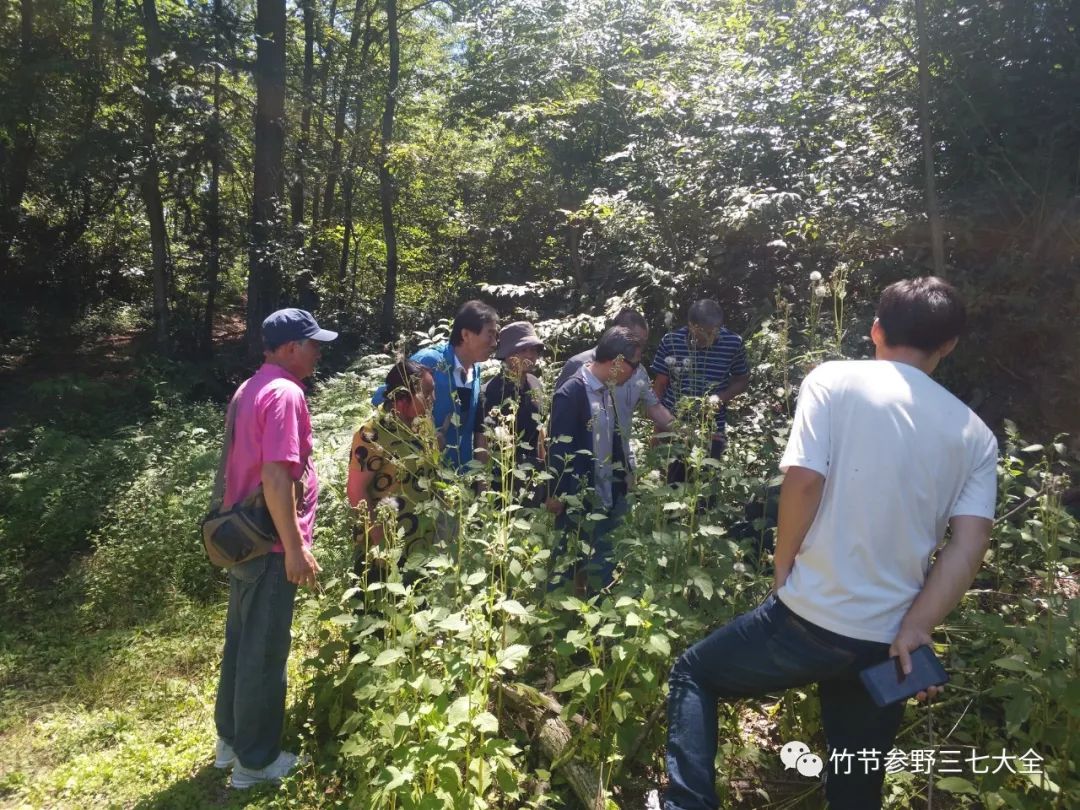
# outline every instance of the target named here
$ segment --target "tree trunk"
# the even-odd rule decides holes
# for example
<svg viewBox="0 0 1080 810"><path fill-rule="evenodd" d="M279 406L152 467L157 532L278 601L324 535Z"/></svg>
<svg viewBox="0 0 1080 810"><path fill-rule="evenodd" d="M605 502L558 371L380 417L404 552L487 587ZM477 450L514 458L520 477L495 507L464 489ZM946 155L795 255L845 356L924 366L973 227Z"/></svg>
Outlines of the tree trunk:
<svg viewBox="0 0 1080 810"><path fill-rule="evenodd" d="M929 108L929 90L928 49L924 0L914 0L918 41L919 115L919 124L923 149L926 204L930 231L934 273L939 276L945 276L945 267L943 240L943 230L937 198L933 148L933 139Z"/></svg>
<svg viewBox="0 0 1080 810"><path fill-rule="evenodd" d="M326 30L333 31L336 20L337 8L337 0L332 0L325 27L317 17L316 33L322 57L320 61L319 92L319 99L315 107L315 119L314 138L311 151L314 155L322 155L322 135L325 129L325 111L330 89L330 70L333 60L336 40L332 37L324 43ZM313 237L318 228L321 212L321 185L317 166L312 179L310 229Z"/></svg>
<svg viewBox="0 0 1080 810"><path fill-rule="evenodd" d="M327 223L332 219L334 198L337 180L341 172L341 156L348 102L351 96L352 80L357 64L356 55L361 33L361 19L364 15L365 0L357 0L354 11L349 45L345 58L345 63L338 88L338 95L335 114L333 138L327 172L326 184L323 191L322 217ZM363 27L365 59L372 35L372 10L367 13Z"/></svg>
<svg viewBox="0 0 1080 810"><path fill-rule="evenodd" d="M364 118L365 94L359 90L356 94L354 108L354 128L349 153L346 161L342 186L344 235L338 270L339 281L343 282L347 273L351 240L353 232L353 193L356 179L355 175L361 144L367 141L361 137L361 122ZM372 15L369 11L363 47L359 62L359 68L363 69L367 62L374 37L371 32Z"/></svg>
<svg viewBox="0 0 1080 810"><path fill-rule="evenodd" d="M343 284L346 277L353 229L352 206L354 179L352 171L348 171L343 180L343 205L344 233L338 269L338 280Z"/></svg>
<svg viewBox="0 0 1080 810"><path fill-rule="evenodd" d="M255 71L256 92L255 139L251 242L249 265L247 315L247 340L250 356L257 357L261 351L261 322L278 304L281 287L280 239L281 207L284 189L283 157L284 148L286 50L286 0L257 0L256 33L257 49Z"/></svg>
<svg viewBox="0 0 1080 810"><path fill-rule="evenodd" d="M142 179L142 192L150 229L152 257L153 309L157 349L164 354L168 352L168 259L167 236L160 185L156 138L156 128L158 117L158 105L164 88L159 61L162 53L161 38L155 0L142 0L144 30L146 40L147 90L143 100L143 147L146 161Z"/></svg>
<svg viewBox="0 0 1080 810"><path fill-rule="evenodd" d="M220 111L221 103L221 79L222 43L220 33L222 23L221 16L222 9L221 0L213 0L213 20L215 44L214 55L213 110L212 114L210 154L211 158L211 177L207 205L208 254L207 259L207 296L204 316L202 346L203 354L208 357L213 356L213 324L216 311L216 299L219 285L220 269L220 239L221 229L220 206L220 179L222 159L222 135Z"/></svg>
<svg viewBox="0 0 1080 810"><path fill-rule="evenodd" d="M105 4L104 0L92 0L92 6L91 29L87 62L86 107L83 123L84 129L83 136L86 137L96 117L104 76L103 63L101 55L104 26Z"/></svg>
<svg viewBox="0 0 1080 810"><path fill-rule="evenodd" d="M6 190L0 205L0 280L8 277L11 245L18 234L21 217L21 205L29 178L29 170L36 148L36 137L33 124L33 111L36 95L36 73L33 30L35 13L33 0L20 0L20 53L15 85L11 93L16 99L17 112L8 128L8 136L11 144L10 153L4 142L0 138L0 164L4 171L3 179Z"/></svg>
<svg viewBox="0 0 1080 810"><path fill-rule="evenodd" d="M295 155L295 178L291 191L291 223L297 248L303 248L303 233L306 186L306 175L313 101L315 18L315 0L302 0L302 9L304 24L304 57L302 83L302 104L300 133L296 142Z"/></svg>
<svg viewBox="0 0 1080 810"><path fill-rule="evenodd" d="M391 340L395 330L395 312L398 263L396 235L393 211L395 192L393 179L389 165L389 155L392 142L394 118L400 71L400 47L397 25L397 0L386 0L388 42L389 50L389 70L387 94L382 120L379 175L380 185L380 198L386 254L386 277L381 324L381 338L385 341Z"/></svg>
<svg viewBox="0 0 1080 810"><path fill-rule="evenodd" d="M537 742L541 753L550 763L559 763L559 769L584 807L594 810L602 810L606 807L607 796L597 773L587 765L565 755L573 739L572 729L561 719L562 708L555 700L526 685L496 683L495 688L504 705L504 709L517 720L522 722L529 733Z"/></svg>

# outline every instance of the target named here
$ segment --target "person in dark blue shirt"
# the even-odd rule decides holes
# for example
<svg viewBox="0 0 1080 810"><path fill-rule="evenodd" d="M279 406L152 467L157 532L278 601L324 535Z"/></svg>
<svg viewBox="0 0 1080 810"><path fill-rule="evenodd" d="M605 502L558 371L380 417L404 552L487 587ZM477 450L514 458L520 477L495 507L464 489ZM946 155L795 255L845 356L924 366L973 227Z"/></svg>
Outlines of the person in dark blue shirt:
<svg viewBox="0 0 1080 810"><path fill-rule="evenodd" d="M547 504L549 510L557 515L556 526L564 532L564 539L556 556L560 556L570 536L576 535L591 547L592 553L575 572L575 590L580 596L585 593L589 569L597 575L601 588L611 584L616 567L608 534L617 526L626 512L629 436L619 425L615 397L617 388L633 376L641 362L640 338L626 327L613 327L605 332L597 345L594 359L580 368L554 395L551 413L551 447L549 459L552 495Z"/></svg>
<svg viewBox="0 0 1080 810"><path fill-rule="evenodd" d="M654 390L661 403L679 418L687 418L687 407L679 408L679 401L690 397L705 399L716 409L712 435L709 455L719 460L726 447L726 425L727 403L747 389L749 382L749 372L744 345L740 336L725 328L722 309L716 301L702 298L691 305L688 316L688 326L666 334L661 340L651 368L654 379ZM669 484L685 481L686 469L683 461L675 460L668 471Z"/></svg>

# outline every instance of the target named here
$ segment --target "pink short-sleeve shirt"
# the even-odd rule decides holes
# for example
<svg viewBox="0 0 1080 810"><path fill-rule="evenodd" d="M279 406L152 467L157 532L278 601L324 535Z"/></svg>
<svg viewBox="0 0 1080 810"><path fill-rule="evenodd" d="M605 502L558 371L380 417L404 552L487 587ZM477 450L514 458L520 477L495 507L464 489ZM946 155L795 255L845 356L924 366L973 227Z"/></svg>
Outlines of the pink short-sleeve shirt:
<svg viewBox="0 0 1080 810"><path fill-rule="evenodd" d="M299 527L305 547L312 544L318 489L318 479L312 459L313 442L310 417L301 381L279 366L265 362L248 382L235 404L236 416L233 438L226 469L226 483L223 505L225 509L254 492L261 483L261 466L268 462L284 462L288 464L292 478L297 481L306 474L304 496L297 510ZM283 552L284 548L279 542L273 550Z"/></svg>

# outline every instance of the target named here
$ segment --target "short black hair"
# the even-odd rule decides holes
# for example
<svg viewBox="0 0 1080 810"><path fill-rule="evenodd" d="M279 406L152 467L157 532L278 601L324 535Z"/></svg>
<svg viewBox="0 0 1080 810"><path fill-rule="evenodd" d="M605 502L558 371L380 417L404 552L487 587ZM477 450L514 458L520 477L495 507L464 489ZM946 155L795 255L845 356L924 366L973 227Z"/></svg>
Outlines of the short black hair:
<svg viewBox="0 0 1080 810"><path fill-rule="evenodd" d="M707 328L713 328L722 326L724 321L723 310L715 300L709 299L701 299L694 302L689 308L688 317L688 322Z"/></svg>
<svg viewBox="0 0 1080 810"><path fill-rule="evenodd" d="M614 317L609 326L617 326L631 328L639 328L648 331L648 324L643 314L636 310L629 308L624 308Z"/></svg>
<svg viewBox="0 0 1080 810"><path fill-rule="evenodd" d="M898 281L890 285L883 291L878 305L876 317L884 332L886 343L890 346L907 346L926 352L933 352L961 334L966 324L966 308L956 288L935 275Z"/></svg>
<svg viewBox="0 0 1080 810"><path fill-rule="evenodd" d="M384 404L388 408L398 401L409 400L421 391L422 378L425 373L431 373L429 369L416 361L405 358L399 358L387 373L385 380L385 397Z"/></svg>
<svg viewBox="0 0 1080 810"><path fill-rule="evenodd" d="M498 324L498 313L491 305L479 300L471 300L464 303L457 313L453 322L450 337L450 343L455 346L460 345L463 340L462 330L466 329L475 333L480 333L486 324Z"/></svg>
<svg viewBox="0 0 1080 810"><path fill-rule="evenodd" d="M641 342L636 334L625 326L614 326L605 331L598 342L595 352L595 360L602 363L614 360L619 357L631 358L638 354L642 348Z"/></svg>

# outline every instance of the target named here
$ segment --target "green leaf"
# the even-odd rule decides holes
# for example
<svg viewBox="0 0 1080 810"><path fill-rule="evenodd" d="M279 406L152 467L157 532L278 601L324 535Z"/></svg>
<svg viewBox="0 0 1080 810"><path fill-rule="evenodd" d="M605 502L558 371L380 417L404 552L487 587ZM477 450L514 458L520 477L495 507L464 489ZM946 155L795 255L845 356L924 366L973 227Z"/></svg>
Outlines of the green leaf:
<svg viewBox="0 0 1080 810"><path fill-rule="evenodd" d="M530 650L529 645L517 644L513 644L501 650L497 654L497 668L507 672L515 670L520 663L526 659Z"/></svg>
<svg viewBox="0 0 1080 810"><path fill-rule="evenodd" d="M670 642L664 634L659 633L655 633L649 636L647 644L647 648L664 656L671 656L671 651Z"/></svg>
<svg viewBox="0 0 1080 810"><path fill-rule="evenodd" d="M471 705L469 696L465 695L458 698L451 704L446 713L446 720L449 727L453 728L468 721Z"/></svg>
<svg viewBox="0 0 1080 810"><path fill-rule="evenodd" d="M1026 693L1021 693L1006 702L1005 711L1005 718L1007 727L1012 729L1018 727L1027 720L1030 715L1032 708L1032 699L1030 695Z"/></svg>
<svg viewBox="0 0 1080 810"><path fill-rule="evenodd" d="M497 718L489 712L483 711L478 714L473 718L472 723L475 728L483 733L493 734L498 732L499 727Z"/></svg>
<svg viewBox="0 0 1080 810"><path fill-rule="evenodd" d="M405 657L404 650L397 648L382 651L374 661L372 665L376 667L380 667L387 666Z"/></svg>
<svg viewBox="0 0 1080 810"><path fill-rule="evenodd" d="M520 617L528 617L529 615L526 609L517 600L511 599L505 599L498 604L496 608L510 615Z"/></svg>
<svg viewBox="0 0 1080 810"><path fill-rule="evenodd" d="M552 689L553 692L566 692L571 691L579 686L582 682L585 676L585 670L576 670L554 686Z"/></svg>
<svg viewBox="0 0 1080 810"><path fill-rule="evenodd" d="M466 584L470 586L474 586L484 582L487 578L487 573L483 571L475 571L466 578Z"/></svg>
<svg viewBox="0 0 1080 810"><path fill-rule="evenodd" d="M1005 670L1015 672L1024 672L1028 671L1028 665L1016 658L1010 657L994 660L993 665Z"/></svg>
<svg viewBox="0 0 1080 810"><path fill-rule="evenodd" d="M461 633L469 630L469 624L461 613L453 613L437 623L437 627L452 633Z"/></svg>
<svg viewBox="0 0 1080 810"><path fill-rule="evenodd" d="M952 793L977 794L978 792L974 785L969 781L961 777L950 776L940 779L935 785L940 789Z"/></svg>

